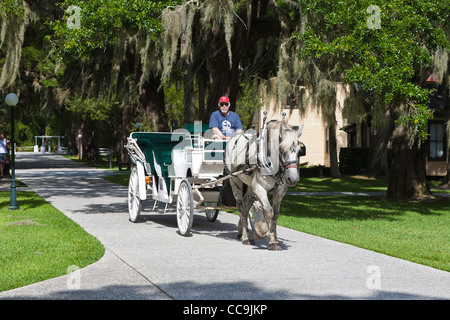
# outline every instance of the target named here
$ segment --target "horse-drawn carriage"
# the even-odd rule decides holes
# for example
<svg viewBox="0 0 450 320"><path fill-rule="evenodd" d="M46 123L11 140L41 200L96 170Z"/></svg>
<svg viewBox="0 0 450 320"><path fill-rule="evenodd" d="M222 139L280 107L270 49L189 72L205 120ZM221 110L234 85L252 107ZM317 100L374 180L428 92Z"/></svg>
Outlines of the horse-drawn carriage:
<svg viewBox="0 0 450 320"><path fill-rule="evenodd" d="M262 134L247 132L234 137L227 141L206 138L205 129L201 124L182 129L178 129L173 132L133 132L128 139L126 147L134 166L130 176L128 192L128 205L130 220L136 223L142 211L142 200L146 200L149 194L154 202L153 210L160 201L167 206L176 201L176 216L179 233L183 235L189 235L193 222L195 209L203 209L209 221L215 221L220 208L237 208L240 214L239 230L244 242L249 240L247 230L247 214L250 213L250 220L255 236L259 239L271 232L273 211L267 199L267 191L273 190L275 204L279 196L283 197L288 185L298 181L299 156L304 152L298 139L300 133L293 130L283 121L277 121L277 125L272 128L269 126L272 121L263 127ZM237 205L224 202L222 197L232 194ZM227 195L223 186L229 183L231 187ZM280 150L285 137L289 137L289 145L285 144ZM288 170L292 180L286 182L285 175ZM278 192L280 185L285 192ZM275 130L277 134L272 136L270 132ZM261 190L269 187L264 194ZM264 183L258 182L262 176ZM239 193L243 189L249 189L245 192ZM263 177L264 169L268 174ZM249 188L242 188L245 183ZM276 157L268 155L276 153ZM270 179L272 173L274 179ZM253 176L255 181L251 182Z"/></svg>

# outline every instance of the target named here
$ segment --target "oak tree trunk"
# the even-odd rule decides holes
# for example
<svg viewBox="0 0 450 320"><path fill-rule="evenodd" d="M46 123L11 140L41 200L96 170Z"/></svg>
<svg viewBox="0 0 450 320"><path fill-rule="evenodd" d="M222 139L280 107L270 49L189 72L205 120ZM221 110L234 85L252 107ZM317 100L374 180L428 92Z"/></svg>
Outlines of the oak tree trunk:
<svg viewBox="0 0 450 320"><path fill-rule="evenodd" d="M231 104L230 110L235 111L236 109L236 103L239 86L238 75L239 75L238 64L239 59L236 55L241 55L237 52L233 52L233 63L231 67L230 64L227 49L223 41L215 40L215 42L223 43L221 45L217 44L218 50L212 58L211 65L211 75L212 79L211 88L211 92L209 100L207 114L209 115L218 109L218 101L221 96L228 96Z"/></svg>
<svg viewBox="0 0 450 320"><path fill-rule="evenodd" d="M150 75L148 80L143 83L139 100L140 104L144 107L147 114L152 121L152 123L155 132L169 132L170 130L168 116L165 110L164 91L160 86L161 82L161 76Z"/></svg>
<svg viewBox="0 0 450 320"><path fill-rule="evenodd" d="M339 178L342 176L341 175L338 162L337 149L336 131L336 127L335 123L331 122L329 125L329 140L330 162L330 166L331 176L334 178Z"/></svg>
<svg viewBox="0 0 450 320"><path fill-rule="evenodd" d="M386 195L388 199L395 200L423 200L432 198L432 196L426 174L426 152L427 150L425 142L420 145L416 142L410 148L407 128L400 126L394 130L392 141L392 153L390 169L388 181L388 187Z"/></svg>
<svg viewBox="0 0 450 320"><path fill-rule="evenodd" d="M443 86L444 90L444 106L446 106L444 113L444 117L447 122L446 123L447 148L447 160L446 164L447 172L443 179L442 186L446 185L450 187L450 84L448 83L450 80L450 75L444 76ZM447 64L449 64L448 68L448 72L450 72L450 58Z"/></svg>
<svg viewBox="0 0 450 320"><path fill-rule="evenodd" d="M120 138L118 139L120 144L120 162L126 162L128 153L124 146L126 145L127 141L127 137L130 135L131 131L132 112L133 110L132 106L128 103L127 103L123 105L122 114L122 134Z"/></svg>
<svg viewBox="0 0 450 320"><path fill-rule="evenodd" d="M200 71L197 75L197 81L199 101L198 100L199 110L199 114L198 118L204 123L209 123L209 116L206 111L206 91L207 87L206 76L200 69Z"/></svg>
<svg viewBox="0 0 450 320"><path fill-rule="evenodd" d="M388 156L388 146L391 135L393 131L393 124L391 113L389 109L385 114L386 124L383 126L379 126L373 134L371 132L370 142L370 146L369 157L370 161L369 166L369 174L376 177L386 177L389 175Z"/></svg>
<svg viewBox="0 0 450 320"><path fill-rule="evenodd" d="M186 61L183 67L184 97L184 124L190 124L194 123L195 119L195 107L194 84L194 75L192 62Z"/></svg>
<svg viewBox="0 0 450 320"><path fill-rule="evenodd" d="M443 185L445 185L450 186L450 143L448 143L449 147L447 149L447 161L446 166L447 172L443 179L442 184ZM450 122L447 122L447 126L450 125Z"/></svg>

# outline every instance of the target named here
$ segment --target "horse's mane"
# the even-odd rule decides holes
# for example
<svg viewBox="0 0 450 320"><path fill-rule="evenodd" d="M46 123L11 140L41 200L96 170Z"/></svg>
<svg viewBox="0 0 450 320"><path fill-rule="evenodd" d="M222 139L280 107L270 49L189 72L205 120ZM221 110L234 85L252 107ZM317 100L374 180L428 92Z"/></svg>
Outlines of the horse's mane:
<svg viewBox="0 0 450 320"><path fill-rule="evenodd" d="M280 134L282 130L283 134L281 137L280 148L283 152L287 152L292 145L296 142L297 138L296 131L289 125L288 125L286 121L271 121L267 123L267 127L269 135L269 143L276 142L280 141Z"/></svg>

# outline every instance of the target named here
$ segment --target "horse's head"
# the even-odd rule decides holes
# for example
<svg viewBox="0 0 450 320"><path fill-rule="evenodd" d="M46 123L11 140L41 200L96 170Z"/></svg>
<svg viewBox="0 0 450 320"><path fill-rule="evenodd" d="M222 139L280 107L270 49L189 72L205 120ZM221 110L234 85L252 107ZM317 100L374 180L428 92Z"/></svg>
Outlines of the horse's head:
<svg viewBox="0 0 450 320"><path fill-rule="evenodd" d="M301 143L299 139L302 133L303 127L299 130L295 130L291 127L285 122L281 122L280 127L280 135L279 137L280 145L279 149L280 153L280 166L282 170L285 182L291 186L296 185L299 180L299 173L298 169L299 161L299 157L301 149Z"/></svg>

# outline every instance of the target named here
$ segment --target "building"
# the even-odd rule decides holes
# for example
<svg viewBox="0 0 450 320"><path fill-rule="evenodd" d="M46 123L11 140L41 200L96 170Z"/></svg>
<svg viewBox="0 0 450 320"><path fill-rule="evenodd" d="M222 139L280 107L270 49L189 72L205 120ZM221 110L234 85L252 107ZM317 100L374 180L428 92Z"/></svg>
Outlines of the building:
<svg viewBox="0 0 450 320"><path fill-rule="evenodd" d="M449 112L448 108L450 106L445 106L444 90L443 85L437 85L436 80L432 75L426 80L425 87L436 88L435 92L431 94L429 107L434 110L434 119L430 121L428 125L429 141L429 147L427 161L427 175L432 176L444 176L447 172L447 161L449 156L448 151L448 139L446 131L446 116L445 112Z"/></svg>
<svg viewBox="0 0 450 320"><path fill-rule="evenodd" d="M308 162L310 166L320 165L330 167L329 126L323 118L320 111L310 106L303 106L300 102L292 106L289 102L278 100L276 78L271 78L261 88L261 105L263 106L255 116L254 121L254 127L261 127L264 116L263 112L267 111L267 119L282 119L282 114L286 112L286 118L289 124L295 128L303 127L302 141L306 147L306 156L302 158L302 162ZM429 122L430 139L429 144L429 153L427 161L427 176L442 176L446 174L447 148L446 144L447 140L445 131L444 108L442 97L437 94L431 98L431 104L435 111L435 119ZM336 133L338 159L342 147L354 148L370 148L371 135L368 124L363 121L359 123L351 122L344 118L343 114L344 102L348 88L344 84L338 85L337 92L336 111L335 115L337 124ZM362 106L361 115L366 111Z"/></svg>

